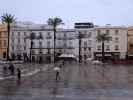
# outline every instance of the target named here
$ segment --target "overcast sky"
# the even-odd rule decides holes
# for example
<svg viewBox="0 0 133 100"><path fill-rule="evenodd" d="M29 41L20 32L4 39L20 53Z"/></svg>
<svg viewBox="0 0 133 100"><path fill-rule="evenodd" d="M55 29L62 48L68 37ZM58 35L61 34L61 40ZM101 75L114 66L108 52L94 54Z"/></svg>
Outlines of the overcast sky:
<svg viewBox="0 0 133 100"><path fill-rule="evenodd" d="M118 25L133 25L133 0L0 0L0 14L7 12L15 15L18 21L32 21L36 23L46 23L46 22L48 18L53 16L57 16L63 19L64 22L67 27L71 26L72 27L75 21L76 22L92 22L97 25L103 25L107 24Z"/></svg>

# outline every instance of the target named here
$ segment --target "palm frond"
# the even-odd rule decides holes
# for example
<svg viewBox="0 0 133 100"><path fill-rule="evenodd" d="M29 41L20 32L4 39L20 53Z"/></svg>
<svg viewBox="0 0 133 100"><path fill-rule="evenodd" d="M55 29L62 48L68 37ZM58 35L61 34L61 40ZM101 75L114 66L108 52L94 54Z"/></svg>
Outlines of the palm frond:
<svg viewBox="0 0 133 100"><path fill-rule="evenodd" d="M56 27L59 25L64 24L61 18L55 17L53 18L49 18L47 22L49 26L50 25Z"/></svg>
<svg viewBox="0 0 133 100"><path fill-rule="evenodd" d="M98 34L96 38L97 41L99 42L110 41L111 39L111 37L107 34Z"/></svg>
<svg viewBox="0 0 133 100"><path fill-rule="evenodd" d="M6 13L2 15L1 18L2 23L10 24L16 21L16 18L14 17L15 16L7 13Z"/></svg>

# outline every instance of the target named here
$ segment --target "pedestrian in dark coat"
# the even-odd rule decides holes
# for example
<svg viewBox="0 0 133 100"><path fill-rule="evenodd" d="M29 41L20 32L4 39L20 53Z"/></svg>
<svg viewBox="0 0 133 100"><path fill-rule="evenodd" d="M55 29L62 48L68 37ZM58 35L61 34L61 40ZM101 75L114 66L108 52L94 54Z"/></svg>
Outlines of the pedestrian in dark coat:
<svg viewBox="0 0 133 100"><path fill-rule="evenodd" d="M8 70L7 66L3 66L3 73L4 75L7 74L7 70Z"/></svg>
<svg viewBox="0 0 133 100"><path fill-rule="evenodd" d="M15 68L13 64L10 64L9 67L9 69L11 73L11 75L14 75L14 72Z"/></svg>
<svg viewBox="0 0 133 100"><path fill-rule="evenodd" d="M17 76L19 82L21 79L21 71L18 67L17 70Z"/></svg>

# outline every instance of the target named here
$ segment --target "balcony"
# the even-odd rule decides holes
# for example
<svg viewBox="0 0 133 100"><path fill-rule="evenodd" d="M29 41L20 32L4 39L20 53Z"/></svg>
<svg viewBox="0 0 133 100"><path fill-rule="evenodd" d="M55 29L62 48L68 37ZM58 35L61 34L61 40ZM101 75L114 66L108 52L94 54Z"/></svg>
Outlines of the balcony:
<svg viewBox="0 0 133 100"><path fill-rule="evenodd" d="M52 39L52 36L48 35L47 37L46 35L46 39Z"/></svg>
<svg viewBox="0 0 133 100"><path fill-rule="evenodd" d="M73 49L75 47L71 46L66 46L62 45L64 46L56 46L56 49Z"/></svg>
<svg viewBox="0 0 133 100"><path fill-rule="evenodd" d="M56 37L57 40L73 40L75 38L73 37Z"/></svg>

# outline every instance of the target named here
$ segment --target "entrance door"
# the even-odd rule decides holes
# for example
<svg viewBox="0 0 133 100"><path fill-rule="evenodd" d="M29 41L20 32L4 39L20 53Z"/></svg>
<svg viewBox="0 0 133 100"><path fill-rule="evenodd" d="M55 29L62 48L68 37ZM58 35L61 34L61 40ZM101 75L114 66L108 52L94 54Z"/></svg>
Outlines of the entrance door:
<svg viewBox="0 0 133 100"><path fill-rule="evenodd" d="M3 58L6 58L6 54L7 56L6 52L3 52Z"/></svg>

